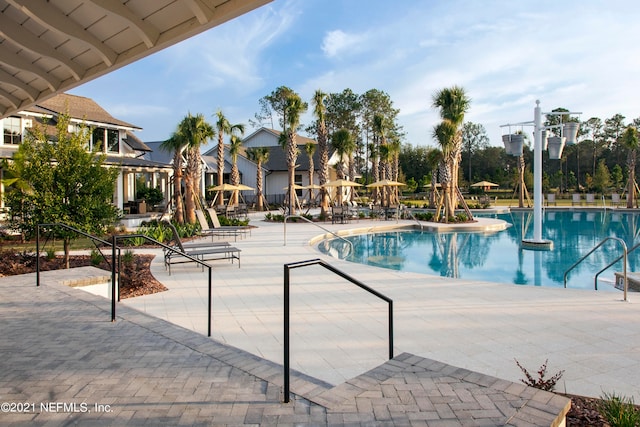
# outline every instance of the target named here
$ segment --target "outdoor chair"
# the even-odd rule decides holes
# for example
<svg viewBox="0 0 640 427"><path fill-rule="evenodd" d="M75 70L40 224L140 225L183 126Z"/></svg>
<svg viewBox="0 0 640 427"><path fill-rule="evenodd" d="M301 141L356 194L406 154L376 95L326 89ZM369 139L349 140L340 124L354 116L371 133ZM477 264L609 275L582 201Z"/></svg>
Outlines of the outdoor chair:
<svg viewBox="0 0 640 427"><path fill-rule="evenodd" d="M556 195L554 194L547 194L547 206L553 205L552 204L557 206L556 197Z"/></svg>
<svg viewBox="0 0 640 427"><path fill-rule="evenodd" d="M200 234L203 236L211 236L213 241L213 236L222 237L234 237L234 241L237 241L237 236L243 234L238 231L234 229L230 230L225 228L220 228L216 229L211 227L208 222L204 212L200 210L196 210L196 216L201 227ZM215 212L212 208L211 210Z"/></svg>
<svg viewBox="0 0 640 427"><path fill-rule="evenodd" d="M334 224L338 222L344 224L347 219L347 215L345 211L345 208L341 206L334 206L333 205L331 214L332 224Z"/></svg>
<svg viewBox="0 0 640 427"><path fill-rule="evenodd" d="M595 195L593 194L586 194L586 205L595 205Z"/></svg>
<svg viewBox="0 0 640 427"><path fill-rule="evenodd" d="M231 260L233 265L234 260L238 260L238 268L240 268L240 254L241 250L227 243L211 244L205 246L201 243L189 245L183 244L174 226L168 222L164 222L166 226L168 224L174 233L173 240L175 244L172 250L165 248L164 253L164 264L170 275L171 273L171 265L183 263L195 262L192 258L202 261L218 260L223 259Z"/></svg>
<svg viewBox="0 0 640 427"><path fill-rule="evenodd" d="M223 233L226 231L228 233L234 233L233 236L244 235L247 233L251 234L251 228L253 227L241 225L236 226L228 225L222 226L219 221L218 217L215 210L211 208L207 208L211 222L213 227L208 230L217 231ZM206 224L208 225L205 218L203 213L201 212Z"/></svg>
<svg viewBox="0 0 640 427"><path fill-rule="evenodd" d="M579 193L576 193L572 194L572 205L582 205L581 195Z"/></svg>
<svg viewBox="0 0 640 427"><path fill-rule="evenodd" d="M611 205L617 207L621 204L621 196L617 193L612 193L611 196Z"/></svg>

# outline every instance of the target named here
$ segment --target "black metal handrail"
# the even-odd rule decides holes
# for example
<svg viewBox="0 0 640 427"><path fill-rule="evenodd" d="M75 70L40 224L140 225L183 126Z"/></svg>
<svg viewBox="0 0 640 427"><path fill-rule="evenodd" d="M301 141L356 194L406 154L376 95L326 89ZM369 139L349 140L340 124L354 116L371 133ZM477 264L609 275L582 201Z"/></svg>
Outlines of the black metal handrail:
<svg viewBox="0 0 640 427"><path fill-rule="evenodd" d="M180 255L189 259L192 261L197 263L204 267L208 268L208 337L211 337L212 323L212 266L205 262L182 251L171 246L165 244L143 234L128 234L124 235L112 235L112 248L116 248L116 244L119 239L138 238L142 238L164 248L164 249ZM115 321L115 302L112 303L112 321ZM112 265L115 267L115 249L113 249L112 255L113 263ZM112 283L116 276L115 268L112 268ZM115 295L111 295L114 302L115 300Z"/></svg>
<svg viewBox="0 0 640 427"><path fill-rule="evenodd" d="M89 238L96 248L100 253L109 266L109 260L102 252L95 242L99 242L110 247L111 243L107 241L92 235L63 223L44 223L36 225L36 286L40 286L40 256L39 258L40 250L40 231L41 227L62 227Z"/></svg>
<svg viewBox="0 0 640 427"><path fill-rule="evenodd" d="M564 288L568 287L567 286L567 280L569 272L571 271L578 265L599 248L606 242L610 240L616 241L622 245L623 251L622 260L623 258L623 279L624 281L623 288L624 295L623 300L627 301L628 282L627 281L627 267L628 253L626 243L621 239L617 237L607 237L599 243L588 252L565 271L563 276L564 284ZM596 281L595 286L597 291L597 283ZM597 277L597 275L595 279L597 281Z"/></svg>
<svg viewBox="0 0 640 427"><path fill-rule="evenodd" d="M319 265L347 280L388 303L388 338L389 336L388 351L389 359L393 359L393 300L332 266L319 258L310 260L284 264L284 402L288 403L290 399L290 270L293 269L313 265Z"/></svg>

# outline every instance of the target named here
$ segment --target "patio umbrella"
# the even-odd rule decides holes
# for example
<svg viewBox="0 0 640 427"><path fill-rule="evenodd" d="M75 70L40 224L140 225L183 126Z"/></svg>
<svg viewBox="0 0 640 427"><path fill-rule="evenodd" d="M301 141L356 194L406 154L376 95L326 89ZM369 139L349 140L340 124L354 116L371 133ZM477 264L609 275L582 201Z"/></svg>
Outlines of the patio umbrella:
<svg viewBox="0 0 640 427"><path fill-rule="evenodd" d="M356 182L343 179L336 179L338 180L329 181L322 186L327 187L335 187L339 188L338 193L341 195L340 200L340 204L342 204L342 188L345 187L358 187L363 185Z"/></svg>
<svg viewBox="0 0 640 427"><path fill-rule="evenodd" d="M485 181L481 181L471 185L471 187L482 187L484 191L488 191L491 187L499 187L499 185L491 182Z"/></svg>
<svg viewBox="0 0 640 427"><path fill-rule="evenodd" d="M241 191L245 191L254 190L255 192L255 188L248 186L244 184L239 184L235 187L237 187L237 190Z"/></svg>
<svg viewBox="0 0 640 427"><path fill-rule="evenodd" d="M372 188L376 188L397 187L407 185L404 183L387 179L374 182L365 187ZM391 206L391 190L386 191L387 195L387 200L386 202L387 206Z"/></svg>
<svg viewBox="0 0 640 427"><path fill-rule="evenodd" d="M212 188L210 188L210 191L234 191L239 189L238 186L233 185L228 183L224 183L224 184L216 186Z"/></svg>
<svg viewBox="0 0 640 427"><path fill-rule="evenodd" d="M383 180L377 181L367 185L366 187L369 188L377 188L391 186L404 186L407 184L387 179Z"/></svg>
<svg viewBox="0 0 640 427"><path fill-rule="evenodd" d="M485 181L481 181L471 185L471 187L497 187L500 185L491 182Z"/></svg>

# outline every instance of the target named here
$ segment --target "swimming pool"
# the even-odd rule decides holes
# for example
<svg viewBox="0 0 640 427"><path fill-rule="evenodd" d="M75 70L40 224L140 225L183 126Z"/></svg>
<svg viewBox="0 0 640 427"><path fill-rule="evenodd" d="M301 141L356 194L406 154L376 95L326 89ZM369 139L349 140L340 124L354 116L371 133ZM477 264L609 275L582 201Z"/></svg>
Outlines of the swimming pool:
<svg viewBox="0 0 640 427"><path fill-rule="evenodd" d="M551 251L521 250L520 243L523 238L533 238L533 216L531 212L516 212L482 216L503 219L513 225L506 230L492 233L462 232L435 233L416 231L403 231L356 235L345 237L353 243L353 248L341 239L333 239L322 242L317 246L320 251L349 261L403 271L408 271L457 278L524 285L563 287L563 275L568 268L606 237L617 237L623 240L629 249L639 241L639 214L613 211L577 210L552 211L546 210L543 219L543 238L554 241L554 247ZM573 270L568 276L567 287L573 288L594 289L594 275L622 253L619 243L611 241L606 243ZM621 261L599 275L598 288L604 290L613 290L614 272L623 271ZM640 263L640 249L629 254L628 271L636 271Z"/></svg>

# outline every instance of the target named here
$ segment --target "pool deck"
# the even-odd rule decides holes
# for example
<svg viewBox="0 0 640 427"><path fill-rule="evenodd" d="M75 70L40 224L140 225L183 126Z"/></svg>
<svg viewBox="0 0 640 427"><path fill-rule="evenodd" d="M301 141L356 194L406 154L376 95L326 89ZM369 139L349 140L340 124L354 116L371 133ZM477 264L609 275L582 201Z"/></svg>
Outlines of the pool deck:
<svg viewBox="0 0 640 427"><path fill-rule="evenodd" d="M514 362L515 358L532 373L548 358L549 375L565 370L557 391L594 396L611 391L640 400L640 308L630 293L631 302L623 302L621 293L532 287L454 279L388 270L345 262L318 253L308 242L326 232L307 223L288 224L286 247L282 224L262 222L262 216L252 218L253 235L233 243L242 250L242 268L222 260L213 263L213 340L207 338L207 274L191 263L174 267L169 277L158 256L151 267L154 274L170 291L124 300L118 307L118 322L108 322L108 300L62 285L51 274L42 288L28 287L35 277L0 278L3 307L0 401L74 401L80 395L86 402L113 405L110 413L77 414L0 414L2 421L33 424L80 419L98 425L168 424L179 425L263 424L444 425L553 425L566 406L566 401L518 384L523 375ZM283 352L283 264L319 258L394 299L395 359L387 362L386 306L318 265L292 271L291 363L296 371L292 380L293 404L280 405ZM349 224L320 223L329 230L345 233L354 228L410 226L414 221L355 221Z"/></svg>

